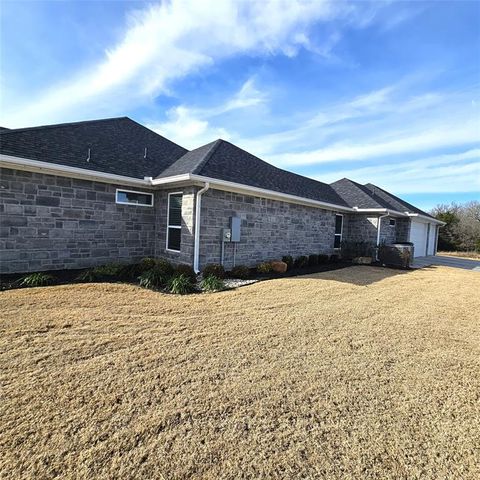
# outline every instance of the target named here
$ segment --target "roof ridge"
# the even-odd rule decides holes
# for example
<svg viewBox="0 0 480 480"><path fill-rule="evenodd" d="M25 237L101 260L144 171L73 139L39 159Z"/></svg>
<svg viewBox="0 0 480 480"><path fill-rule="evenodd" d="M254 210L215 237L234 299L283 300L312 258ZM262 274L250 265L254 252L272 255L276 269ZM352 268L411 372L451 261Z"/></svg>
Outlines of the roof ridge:
<svg viewBox="0 0 480 480"><path fill-rule="evenodd" d="M221 143L225 141L221 139L218 139L213 142L212 143L211 141L212 145L205 156L194 169L193 168L192 174L198 174L208 162L211 158L213 154L218 148Z"/></svg>
<svg viewBox="0 0 480 480"><path fill-rule="evenodd" d="M126 116L121 116L119 117L113 117L98 119L87 120L72 122L65 122L57 124L53 124L43 125L28 127L12 128L8 128L4 127L6 130L0 130L1 134L21 132L21 131L32 130L44 129L55 128L60 128L75 125L80 125L90 123L94 123L110 121L117 120L124 120L126 119L136 123L139 123Z"/></svg>

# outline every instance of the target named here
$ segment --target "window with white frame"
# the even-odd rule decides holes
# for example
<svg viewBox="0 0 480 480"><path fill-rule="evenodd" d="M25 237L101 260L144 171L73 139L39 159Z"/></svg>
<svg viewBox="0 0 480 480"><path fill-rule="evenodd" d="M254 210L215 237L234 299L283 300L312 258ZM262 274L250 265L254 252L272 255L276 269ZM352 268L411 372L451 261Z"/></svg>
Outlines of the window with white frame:
<svg viewBox="0 0 480 480"><path fill-rule="evenodd" d="M168 207L167 230L167 250L179 252L181 249L181 233L182 211L182 204L183 192L175 192L168 195Z"/></svg>
<svg viewBox="0 0 480 480"><path fill-rule="evenodd" d="M343 229L343 215L339 214L338 213L335 217L335 227L334 248L338 250L341 246L342 237Z"/></svg>
<svg viewBox="0 0 480 480"><path fill-rule="evenodd" d="M394 227L395 227L396 223L396 220L392 218L389 221L389 226Z"/></svg>
<svg viewBox="0 0 480 480"><path fill-rule="evenodd" d="M146 206L153 207L153 194L144 192L116 189L116 204L135 205Z"/></svg>

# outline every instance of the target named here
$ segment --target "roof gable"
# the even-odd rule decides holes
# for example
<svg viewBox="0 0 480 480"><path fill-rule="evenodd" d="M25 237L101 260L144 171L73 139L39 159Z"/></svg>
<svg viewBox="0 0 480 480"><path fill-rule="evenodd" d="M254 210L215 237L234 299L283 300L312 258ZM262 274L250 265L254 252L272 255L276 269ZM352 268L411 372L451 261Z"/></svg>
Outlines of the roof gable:
<svg viewBox="0 0 480 480"><path fill-rule="evenodd" d="M127 117L27 128L0 130L0 152L3 154L51 163L137 178L148 176L156 176L188 151L187 150Z"/></svg>
<svg viewBox="0 0 480 480"><path fill-rule="evenodd" d="M277 168L244 150L224 140L218 140L187 153L166 171L162 173L160 177L176 174L189 173L259 188L342 206L346 206L345 202L334 190L330 185L290 172Z"/></svg>

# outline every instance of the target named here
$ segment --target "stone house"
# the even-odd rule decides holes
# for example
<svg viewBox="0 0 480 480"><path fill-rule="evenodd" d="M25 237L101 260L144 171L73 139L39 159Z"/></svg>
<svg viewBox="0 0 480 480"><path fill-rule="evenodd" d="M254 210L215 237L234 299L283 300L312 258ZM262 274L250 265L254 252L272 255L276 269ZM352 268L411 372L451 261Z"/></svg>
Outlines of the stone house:
<svg viewBox="0 0 480 480"><path fill-rule="evenodd" d="M118 118L38 127L0 130L0 272L7 273L88 267L111 262L133 262L148 256L165 257L175 262L189 264L198 271L208 263L223 263L227 269L235 264L254 265L263 260L317 253L334 254L344 240L367 241L375 244L411 241L415 244L415 256L435 255L440 222L421 210L374 185L362 185L347 179L327 184L277 168L228 142L220 140L189 151L128 118Z"/></svg>

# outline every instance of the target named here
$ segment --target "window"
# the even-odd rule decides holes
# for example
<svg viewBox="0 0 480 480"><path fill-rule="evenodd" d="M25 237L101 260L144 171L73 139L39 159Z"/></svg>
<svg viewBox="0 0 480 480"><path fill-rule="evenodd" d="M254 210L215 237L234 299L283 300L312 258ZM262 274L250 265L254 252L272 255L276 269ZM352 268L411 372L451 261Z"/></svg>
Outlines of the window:
<svg viewBox="0 0 480 480"><path fill-rule="evenodd" d="M137 205L153 207L153 194L149 193L135 191L125 190L116 190L116 203L118 204Z"/></svg>
<svg viewBox="0 0 480 480"><path fill-rule="evenodd" d="M183 196L182 191L168 194L168 207L167 230L167 250L179 252L181 245L181 233L182 211L182 200Z"/></svg>
<svg viewBox="0 0 480 480"><path fill-rule="evenodd" d="M394 227L395 227L396 224L396 220L394 219L390 219L389 222L389 226Z"/></svg>
<svg viewBox="0 0 480 480"><path fill-rule="evenodd" d="M339 214L338 213L335 217L335 231L334 244L334 248L336 249L340 248L342 239L343 225L343 215Z"/></svg>

